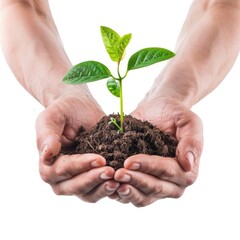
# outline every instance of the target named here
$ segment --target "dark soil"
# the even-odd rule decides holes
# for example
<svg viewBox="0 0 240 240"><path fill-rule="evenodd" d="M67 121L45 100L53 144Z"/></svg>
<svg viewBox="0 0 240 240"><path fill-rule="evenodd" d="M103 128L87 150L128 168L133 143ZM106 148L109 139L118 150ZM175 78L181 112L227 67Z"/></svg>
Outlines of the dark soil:
<svg viewBox="0 0 240 240"><path fill-rule="evenodd" d="M146 121L143 122L128 115L124 117L123 127L124 131L123 133L119 132L117 128L113 123L109 123L111 117L114 117L119 124L119 115L110 115L102 118L90 131L86 131L85 129L81 128L76 139L76 143L73 149L63 149L62 154L74 154L95 153L103 156L107 160L107 165L113 167L114 169L118 169L122 167L125 160L130 156L142 153L142 154L157 155L165 157L175 157L176 149L178 142L174 137L167 133L162 132L150 123Z"/></svg>

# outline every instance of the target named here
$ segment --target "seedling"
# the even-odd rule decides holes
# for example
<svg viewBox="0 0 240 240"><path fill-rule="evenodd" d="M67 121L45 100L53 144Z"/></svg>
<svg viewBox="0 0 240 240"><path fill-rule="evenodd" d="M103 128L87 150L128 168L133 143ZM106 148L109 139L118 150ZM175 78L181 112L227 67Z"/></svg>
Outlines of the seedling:
<svg viewBox="0 0 240 240"><path fill-rule="evenodd" d="M120 72L120 64L124 57L126 48L131 40L132 34L126 34L122 37L116 32L110 28L102 26L100 28L102 37L106 50L110 56L111 60L117 63L117 76L114 76L107 67L103 64L97 61L88 61L82 62L72 67L67 73L63 79L63 82L67 84L79 84L92 82L108 78L107 83L107 88L112 94L120 99L120 123L119 125L115 118L111 118L111 122L117 127L120 132L123 132L123 123L124 117L123 102L123 98L122 81L127 75L130 70L141 68L166 60L171 58L175 56L175 54L169 50L162 48L155 47L145 48L140 50L135 53L129 58L127 68L125 74L122 76Z"/></svg>

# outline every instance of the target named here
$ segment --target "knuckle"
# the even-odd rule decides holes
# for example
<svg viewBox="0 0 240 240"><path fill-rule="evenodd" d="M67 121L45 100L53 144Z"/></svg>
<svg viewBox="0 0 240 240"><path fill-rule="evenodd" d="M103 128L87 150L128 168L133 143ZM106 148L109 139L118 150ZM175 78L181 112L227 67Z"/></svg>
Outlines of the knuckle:
<svg viewBox="0 0 240 240"><path fill-rule="evenodd" d="M40 175L43 181L47 183L50 183L50 180L49 176L43 173L40 173Z"/></svg>
<svg viewBox="0 0 240 240"><path fill-rule="evenodd" d="M147 198L143 200L134 204L134 206L138 207L139 208L145 207L149 205L150 203L149 198Z"/></svg>
<svg viewBox="0 0 240 240"><path fill-rule="evenodd" d="M173 198L177 198L176 199L181 197L183 195L184 191L184 189L180 189L180 187L178 190L174 192L173 197Z"/></svg>
<svg viewBox="0 0 240 240"><path fill-rule="evenodd" d="M150 165L146 165L146 173L151 174L158 173L159 172L158 168L159 169L158 165L155 163L151 163Z"/></svg>
<svg viewBox="0 0 240 240"><path fill-rule="evenodd" d="M62 177L66 175L64 167L62 163L60 163L60 165L59 163L57 167L56 165L55 171L56 175L60 177Z"/></svg>
<svg viewBox="0 0 240 240"><path fill-rule="evenodd" d="M171 166L167 166L166 165L165 170L163 174L165 178L170 179L171 179L175 177L177 173L175 168Z"/></svg>
<svg viewBox="0 0 240 240"><path fill-rule="evenodd" d="M70 174L67 167L66 166L65 161L59 161L55 168L55 174L60 178L66 178L70 176L72 175Z"/></svg>
<svg viewBox="0 0 240 240"><path fill-rule="evenodd" d="M157 194L162 193L163 192L163 188L162 184L156 184L154 188L154 192Z"/></svg>
<svg viewBox="0 0 240 240"><path fill-rule="evenodd" d="M187 178L186 183L187 187L188 186L192 185L195 181L193 178Z"/></svg>
<svg viewBox="0 0 240 240"><path fill-rule="evenodd" d="M84 185L83 187L76 188L73 192L74 195L78 195L79 196L84 197L85 193L86 195L87 189Z"/></svg>
<svg viewBox="0 0 240 240"><path fill-rule="evenodd" d="M175 177L177 173L177 169L168 162L160 162L156 164L152 164L150 173L151 173L160 178L160 177L166 179L166 180L171 179Z"/></svg>
<svg viewBox="0 0 240 240"><path fill-rule="evenodd" d="M197 177L193 174L189 175L186 179L186 186L190 186L191 185L195 182Z"/></svg>
<svg viewBox="0 0 240 240"><path fill-rule="evenodd" d="M83 195L84 194L74 194L74 195L83 201L89 203L95 203L99 201L101 199L96 196L97 195L91 194L92 195L87 194Z"/></svg>
<svg viewBox="0 0 240 240"><path fill-rule="evenodd" d="M64 192L63 191L57 183L56 185L52 186L52 188L53 192L57 195L64 195Z"/></svg>
<svg viewBox="0 0 240 240"><path fill-rule="evenodd" d="M146 192L150 191L149 186L149 182L142 179L135 179L134 184L137 188L142 189L145 191L148 191Z"/></svg>
<svg viewBox="0 0 240 240"><path fill-rule="evenodd" d="M41 177L43 181L47 183L51 183L51 181L52 183L51 178L49 174L48 171L44 170L46 169L40 168L39 171Z"/></svg>
<svg viewBox="0 0 240 240"><path fill-rule="evenodd" d="M73 195L76 195L81 196L81 197L86 199L87 201L88 199L94 201L94 199L93 199L89 196L91 191L92 191L94 186L93 185L92 181L90 179L88 180L85 182L80 184L82 185L77 184L77 186L73 186L71 190L72 190Z"/></svg>

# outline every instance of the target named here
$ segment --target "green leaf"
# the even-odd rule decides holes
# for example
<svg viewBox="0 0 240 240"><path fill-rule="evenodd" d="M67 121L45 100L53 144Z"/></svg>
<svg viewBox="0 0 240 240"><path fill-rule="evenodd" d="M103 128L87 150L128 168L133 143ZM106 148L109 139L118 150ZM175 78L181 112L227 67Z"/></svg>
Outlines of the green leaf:
<svg viewBox="0 0 240 240"><path fill-rule="evenodd" d="M169 50L162 48L146 48L141 50L140 50L131 56L128 62L128 70L131 70L145 67L171 58L175 56L175 53L174 53Z"/></svg>
<svg viewBox="0 0 240 240"><path fill-rule="evenodd" d="M108 89L114 96L119 97L120 97L120 86L119 82L112 78L109 78L107 82L107 87Z"/></svg>
<svg viewBox="0 0 240 240"><path fill-rule="evenodd" d="M107 27L101 26L101 33L104 44L107 51L110 57L113 61L118 62L123 58L125 51L125 50L131 39L132 35L133 34L126 34L122 37L120 37L120 35L112 29Z"/></svg>
<svg viewBox="0 0 240 240"><path fill-rule="evenodd" d="M119 45L118 50L119 48L119 60L122 60L124 56L125 50L128 45L131 39L132 35L133 34L127 34L122 37L120 42Z"/></svg>
<svg viewBox="0 0 240 240"><path fill-rule="evenodd" d="M71 68L63 78L63 82L67 84L79 84L91 82L103 79L112 76L110 70L103 64L99 62L95 61L87 61L78 64Z"/></svg>
<svg viewBox="0 0 240 240"><path fill-rule="evenodd" d="M110 28L103 26L101 26L101 33L104 44L107 51L109 55L112 60L113 61L118 62L119 60L119 44L121 40L121 37L115 31Z"/></svg>

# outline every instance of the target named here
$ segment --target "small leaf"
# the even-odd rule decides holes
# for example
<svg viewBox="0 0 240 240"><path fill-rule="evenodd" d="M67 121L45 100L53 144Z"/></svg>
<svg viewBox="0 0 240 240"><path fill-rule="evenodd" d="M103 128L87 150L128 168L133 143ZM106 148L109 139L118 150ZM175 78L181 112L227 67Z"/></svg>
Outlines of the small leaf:
<svg viewBox="0 0 240 240"><path fill-rule="evenodd" d="M125 50L131 39L132 35L133 34L126 34L122 37L120 37L120 35L112 29L107 27L101 26L101 32L104 44L107 51L110 57L113 61L118 62L123 58L125 51Z"/></svg>
<svg viewBox="0 0 240 240"><path fill-rule="evenodd" d="M101 33L104 44L107 51L109 55L112 60L113 61L118 62L120 57L119 54L119 44L121 40L121 37L115 31L110 28L102 26L101 27Z"/></svg>
<svg viewBox="0 0 240 240"><path fill-rule="evenodd" d="M119 45L118 50L119 48L119 60L122 60L124 56L125 50L128 45L131 39L132 35L133 34L127 34L122 37L120 42Z"/></svg>
<svg viewBox="0 0 240 240"><path fill-rule="evenodd" d="M95 61L87 61L78 64L71 68L67 73L63 79L63 82L67 84L79 84L91 82L99 80L110 77L111 73L109 69L103 64L99 62Z"/></svg>
<svg viewBox="0 0 240 240"><path fill-rule="evenodd" d="M141 50L140 50L131 56L128 62L128 70L131 70L145 67L171 58L175 56L175 53L174 53L169 50L162 48L146 48Z"/></svg>
<svg viewBox="0 0 240 240"><path fill-rule="evenodd" d="M119 82L112 78L109 78L107 82L107 87L108 89L114 96L119 97L120 97L120 86Z"/></svg>

